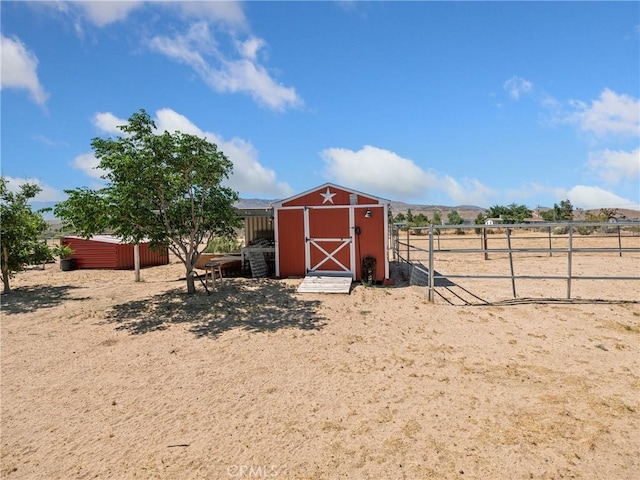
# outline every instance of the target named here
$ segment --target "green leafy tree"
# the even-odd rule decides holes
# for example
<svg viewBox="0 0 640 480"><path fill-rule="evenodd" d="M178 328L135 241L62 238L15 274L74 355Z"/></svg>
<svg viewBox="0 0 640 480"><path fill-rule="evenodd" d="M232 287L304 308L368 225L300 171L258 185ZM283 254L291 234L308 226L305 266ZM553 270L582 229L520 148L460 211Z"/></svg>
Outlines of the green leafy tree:
<svg viewBox="0 0 640 480"><path fill-rule="evenodd" d="M460 225L464 223L464 220L457 211L458 210L452 210L448 213L447 220L448 224L453 225Z"/></svg>
<svg viewBox="0 0 640 480"><path fill-rule="evenodd" d="M476 217L474 221L474 224L479 225L484 225L487 218L484 213L480 212ZM475 228L474 230L476 234L480 234L483 230L480 228Z"/></svg>
<svg viewBox="0 0 640 480"><path fill-rule="evenodd" d="M542 219L548 222L552 222L556 221L554 208L541 213L541 215Z"/></svg>
<svg viewBox="0 0 640 480"><path fill-rule="evenodd" d="M453 210L448 213L447 220L448 224L453 225L462 225L464 222L464 220L457 211L458 210ZM456 229L456 234L464 234L464 230L462 229Z"/></svg>
<svg viewBox="0 0 640 480"><path fill-rule="evenodd" d="M525 218L530 218L532 215L532 211L525 205L518 205L513 203L508 206L510 219L510 223L523 223Z"/></svg>
<svg viewBox="0 0 640 480"><path fill-rule="evenodd" d="M504 219L504 217L508 215L508 209L506 206L500 205L494 205L489 208L486 213L486 218L500 218Z"/></svg>
<svg viewBox="0 0 640 480"><path fill-rule="evenodd" d="M569 221L573 220L573 215L574 207L568 199L561 201L559 206L554 205L554 209L558 211L558 219L562 220Z"/></svg>
<svg viewBox="0 0 640 480"><path fill-rule="evenodd" d="M507 206L497 205L490 207L486 214L486 218L501 218L504 223L515 224L522 223L524 220L532 215L532 211L525 205L518 205L514 203Z"/></svg>
<svg viewBox="0 0 640 480"><path fill-rule="evenodd" d="M83 188L67 191L69 199L56 205L55 214L63 220L65 226L85 237L107 230L128 242L135 243L148 239L153 247L166 246L185 264L187 293L195 292L193 269L205 246L214 237L231 237L239 225L239 219L233 206L238 197L237 192L220 184L232 171L232 163L214 144L202 138L179 132L156 132L156 125L144 110L130 116L127 124L119 127L124 135L113 139L93 138L92 146L107 185L103 189L93 190Z"/></svg>
<svg viewBox="0 0 640 480"><path fill-rule="evenodd" d="M406 220L404 213L400 212L395 216L394 221L394 222L399 223L405 222Z"/></svg>
<svg viewBox="0 0 640 480"><path fill-rule="evenodd" d="M443 224L441 214L441 213L437 211L433 213L433 217L431 221L431 225L438 226ZM437 228L433 231L438 235L440 235L440 229Z"/></svg>
<svg viewBox="0 0 640 480"><path fill-rule="evenodd" d="M34 212L28 202L42 190L39 186L27 183L21 185L17 193L8 191L5 177L0 177L0 250L1 276L3 284L3 293L10 293L10 279L26 265L45 262L53 257L46 244L39 239L48 228L42 214L43 210Z"/></svg>
<svg viewBox="0 0 640 480"><path fill-rule="evenodd" d="M568 199L561 201L559 205L556 203L553 208L542 214L543 219L547 221L556 222L565 221L569 221L573 220L573 213L574 207Z"/></svg>
<svg viewBox="0 0 640 480"><path fill-rule="evenodd" d="M424 229L418 227L423 227L429 225L429 220L423 213L419 213L413 216L413 220L410 224L413 229L413 233L416 235L423 235L428 232Z"/></svg>
<svg viewBox="0 0 640 480"><path fill-rule="evenodd" d="M410 208L409 210L408 208L406 216L406 220L409 224L413 224L414 220L414 216Z"/></svg>
<svg viewBox="0 0 640 480"><path fill-rule="evenodd" d="M429 225L429 221L428 217L424 214L423 213L419 213L415 215L414 216L414 226L425 226Z"/></svg>

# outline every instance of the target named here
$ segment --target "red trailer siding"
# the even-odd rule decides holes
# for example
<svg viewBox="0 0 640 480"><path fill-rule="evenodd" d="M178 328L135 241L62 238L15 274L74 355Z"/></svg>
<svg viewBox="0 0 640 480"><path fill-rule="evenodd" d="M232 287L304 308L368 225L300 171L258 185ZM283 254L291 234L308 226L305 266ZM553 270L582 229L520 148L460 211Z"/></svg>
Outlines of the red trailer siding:
<svg viewBox="0 0 640 480"><path fill-rule="evenodd" d="M87 240L76 237L66 237L61 240L73 249L74 268L81 269L104 269L125 270L134 269L134 245L121 243L117 238L105 236L97 236ZM140 243L140 267L164 265L169 263L168 251L166 248L158 250L152 250L148 243Z"/></svg>

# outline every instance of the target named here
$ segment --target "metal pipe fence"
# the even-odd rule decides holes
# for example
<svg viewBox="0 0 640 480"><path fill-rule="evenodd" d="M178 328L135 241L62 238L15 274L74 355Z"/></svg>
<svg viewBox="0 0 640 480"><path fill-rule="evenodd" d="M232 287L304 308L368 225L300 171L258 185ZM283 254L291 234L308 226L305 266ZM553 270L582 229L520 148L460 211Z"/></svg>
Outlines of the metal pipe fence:
<svg viewBox="0 0 640 480"><path fill-rule="evenodd" d="M517 298L516 280L562 280L566 282L566 298L571 300L573 280L615 280L640 281L640 276L632 275L578 274L575 270L575 260L583 255L614 255L619 257L628 256L639 265L635 272L640 271L640 233L640 222L597 223L573 222L568 223L549 223L542 226L527 224L472 225L432 225L425 227L411 227L401 224L394 224L391 229L393 257L395 261L419 268L427 273L428 299L433 302L436 282L440 280L455 278L492 279L510 279L512 297ZM461 272L457 271L444 272L458 256L478 254L485 260L507 257L508 273ZM515 272L514 261L526 257L555 256L566 256L566 274L519 274ZM527 235L526 232L537 232L545 235ZM444 273L436 272L436 261L439 269ZM514 232L526 234L514 236Z"/></svg>

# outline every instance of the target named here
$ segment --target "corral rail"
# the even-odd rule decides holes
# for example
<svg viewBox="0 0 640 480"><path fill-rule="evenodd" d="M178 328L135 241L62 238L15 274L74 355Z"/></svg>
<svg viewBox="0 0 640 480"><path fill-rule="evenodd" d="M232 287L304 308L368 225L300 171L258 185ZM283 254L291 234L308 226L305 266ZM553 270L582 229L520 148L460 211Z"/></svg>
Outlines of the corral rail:
<svg viewBox="0 0 640 480"><path fill-rule="evenodd" d="M515 280L541 281L550 289L546 281L566 281L566 299L572 299L572 283L577 280L582 281L612 280L636 283L640 278L640 222L600 223L575 222L567 223L546 223L542 226L527 224L474 225L432 225L425 227L408 227L402 224L395 224L391 227L393 259L418 272L428 288L429 301L434 302L435 287L455 285L450 279L481 279L486 282L509 280L513 299L518 298ZM626 300L639 301L638 288L628 289L634 297ZM544 286L538 285L537 295L546 298L554 297L540 290ZM604 259L605 268L595 262L593 258Z"/></svg>

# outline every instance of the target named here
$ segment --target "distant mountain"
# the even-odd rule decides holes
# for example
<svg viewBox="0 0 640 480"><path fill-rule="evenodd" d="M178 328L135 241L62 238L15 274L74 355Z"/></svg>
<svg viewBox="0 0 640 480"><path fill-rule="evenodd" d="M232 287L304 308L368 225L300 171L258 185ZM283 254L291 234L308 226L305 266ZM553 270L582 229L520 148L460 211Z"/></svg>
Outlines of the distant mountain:
<svg viewBox="0 0 640 480"><path fill-rule="evenodd" d="M451 206L437 205L432 205L410 204L404 202L392 201L390 205L394 216L401 212L406 214L409 209L415 215L421 213L429 217L433 215L433 213L438 212L444 220L451 211L455 210L464 220L474 221L478 214L487 210L481 207L470 205Z"/></svg>
<svg viewBox="0 0 640 480"><path fill-rule="evenodd" d="M394 215L401 212L405 213L410 209L413 214L422 213L429 216L434 212L438 212L446 218L450 211L455 210L466 220L474 220L478 214L487 210L477 206L468 205L454 206L432 205L410 204L403 202L395 201L391 201L390 206ZM270 200L253 198L251 199L241 199L235 204L236 208L242 209L263 208L268 208L271 204L278 200Z"/></svg>
<svg viewBox="0 0 640 480"><path fill-rule="evenodd" d="M431 218L434 212L439 212L441 216L445 219L451 210L456 210L461 217L468 221L473 222L479 213L484 213L487 209L478 206L470 205L448 206L438 205L411 204L398 201L390 201L391 210L394 216L401 212L406 214L409 208L414 215L421 213ZM242 198L235 205L238 209L269 208L276 200L252 198L247 199ZM617 209L618 213L628 220L640 220L640 210ZM52 212L48 212L43 217L55 228L60 228L60 221L55 218ZM584 213L588 212L595 214L599 214L599 209L583 211L576 209L574 213L576 221L584 220ZM34 205L34 209L38 209L44 206L49 207L54 207L54 203L42 204ZM541 213L551 209L547 207L540 207L534 210Z"/></svg>

